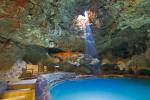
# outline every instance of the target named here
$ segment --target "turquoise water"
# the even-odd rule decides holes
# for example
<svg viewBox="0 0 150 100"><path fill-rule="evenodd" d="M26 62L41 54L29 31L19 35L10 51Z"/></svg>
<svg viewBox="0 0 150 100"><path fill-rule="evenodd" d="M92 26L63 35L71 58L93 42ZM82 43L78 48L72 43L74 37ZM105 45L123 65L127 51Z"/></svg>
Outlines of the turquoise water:
<svg viewBox="0 0 150 100"><path fill-rule="evenodd" d="M150 80L126 78L91 78L91 79L73 80L69 80L59 84L54 87L50 89L51 97L52 95L52 100L150 100Z"/></svg>

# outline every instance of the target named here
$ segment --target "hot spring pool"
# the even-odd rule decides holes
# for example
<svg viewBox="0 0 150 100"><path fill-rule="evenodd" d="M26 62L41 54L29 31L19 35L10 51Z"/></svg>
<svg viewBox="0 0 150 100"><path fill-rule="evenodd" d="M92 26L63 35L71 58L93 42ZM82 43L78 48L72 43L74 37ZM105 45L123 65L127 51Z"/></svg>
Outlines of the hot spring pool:
<svg viewBox="0 0 150 100"><path fill-rule="evenodd" d="M50 89L51 97L52 95L52 100L150 100L150 80L142 79L124 78L92 78L88 79L74 80L69 80L56 85Z"/></svg>

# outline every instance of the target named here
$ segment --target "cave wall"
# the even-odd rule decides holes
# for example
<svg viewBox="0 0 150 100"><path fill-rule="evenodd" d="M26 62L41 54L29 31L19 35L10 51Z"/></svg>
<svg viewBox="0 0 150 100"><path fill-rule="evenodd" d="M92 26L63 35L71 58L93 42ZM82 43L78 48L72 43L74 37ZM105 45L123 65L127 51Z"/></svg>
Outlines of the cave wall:
<svg viewBox="0 0 150 100"><path fill-rule="evenodd" d="M50 47L50 43L53 42L55 43L55 47L65 50L84 51L84 39L82 38L83 32L75 28L74 24L74 20L79 13L82 8L83 1L79 0L43 0L45 1L37 0L1 0L0 3L0 69L2 70L4 66L10 68L9 66L13 65L17 59L23 58L28 59L36 60L32 62L38 63L37 62L47 58L47 51L44 49ZM149 9L150 1L148 0L87 0L88 8L96 14L91 21L94 35L96 39L96 45L101 58L109 60L109 63L115 63L120 60L125 62L129 66L140 66L149 67L150 65L150 31L150 13ZM41 55L41 48L43 56ZM30 59L28 56L31 54Z"/></svg>
<svg viewBox="0 0 150 100"><path fill-rule="evenodd" d="M44 2L40 0L2 0L1 3L0 10L1 8L0 19L0 25L1 27L0 32L1 36L13 39L21 43L29 45L38 45L46 47L50 47L50 42L53 41L57 44L57 47L62 48L66 48L81 49L77 46L82 47L80 44L82 45L83 44L81 38L76 35L73 29L72 21L75 16L78 6L79 3L80 5L80 0L71 0L73 1L62 0L58 1L54 0L45 0ZM73 46L77 39L78 40L79 40L77 45Z"/></svg>
<svg viewBox="0 0 150 100"><path fill-rule="evenodd" d="M100 8L98 8L97 19L95 19L94 27L94 31L96 38L97 48L102 55L102 58L107 59L108 59L110 63L115 63L121 60L125 64L129 67L134 66L142 67L143 66L149 67L149 54L147 53L149 50L149 39L150 19L149 6L150 2L146 0L111 0L103 1L101 0L101 2L106 2L101 4L103 5L101 6L96 6ZM97 24L97 22L101 22L101 25Z"/></svg>

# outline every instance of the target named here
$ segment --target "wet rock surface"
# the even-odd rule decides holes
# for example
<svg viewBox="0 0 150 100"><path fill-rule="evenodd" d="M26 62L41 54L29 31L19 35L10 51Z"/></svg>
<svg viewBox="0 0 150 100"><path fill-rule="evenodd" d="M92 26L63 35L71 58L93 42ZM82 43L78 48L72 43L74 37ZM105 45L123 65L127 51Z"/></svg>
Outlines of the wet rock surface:
<svg viewBox="0 0 150 100"><path fill-rule="evenodd" d="M37 100L45 99L46 100L51 100L52 99L50 95L49 89L54 85L55 85L59 82L67 79L75 78L76 74L74 73L61 72L57 72L55 73L47 74L39 76L36 83L36 94Z"/></svg>
<svg viewBox="0 0 150 100"><path fill-rule="evenodd" d="M39 76L38 79L42 79L42 78L46 79L49 85L51 86L57 83L57 82L69 79L75 78L76 76L76 74L75 73L63 72L54 72L56 73L47 74Z"/></svg>

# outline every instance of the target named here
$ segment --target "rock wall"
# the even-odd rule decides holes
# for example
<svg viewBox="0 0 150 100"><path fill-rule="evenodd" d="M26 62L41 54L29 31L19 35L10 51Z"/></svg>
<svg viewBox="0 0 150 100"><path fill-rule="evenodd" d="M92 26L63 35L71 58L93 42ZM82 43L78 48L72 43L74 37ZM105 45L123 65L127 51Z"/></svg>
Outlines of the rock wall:
<svg viewBox="0 0 150 100"><path fill-rule="evenodd" d="M82 38L83 32L74 26L74 21L79 14L80 14L83 7L84 3L87 3L87 6L90 11L90 20L92 24L93 29L93 33L96 39L96 44L98 51L101 56L102 60L106 58L109 63L116 63L120 61L124 62L127 67L134 66L145 67L149 68L150 64L150 48L149 44L150 38L150 13L149 9L150 1L148 0L87 0L87 2L80 0L24 0L0 0L0 7L0 70L8 69L15 63L18 58L23 58L30 62L32 61L33 63L44 62L43 59L47 58L47 53L46 48L51 47L51 43L55 43L55 47L65 50L84 51L84 39Z"/></svg>
<svg viewBox="0 0 150 100"><path fill-rule="evenodd" d="M26 62L23 61L19 59L15 62L17 63L13 63L15 64L8 70L3 70L5 69L1 70L0 71L0 80L3 81L18 81L20 76L21 76L22 72L22 69L25 68L26 68Z"/></svg>
<svg viewBox="0 0 150 100"><path fill-rule="evenodd" d="M54 0L45 0L44 2L40 0L12 0L14 1L8 0L2 0L1 3L0 10L1 8L0 17L0 27L1 25L0 34L1 36L13 39L21 43L29 45L38 45L46 47L50 46L51 41L54 41L58 48L65 48L80 49L80 48L83 43L80 36L79 38L75 33L74 35L74 33L72 21L75 16L77 8L78 8L80 1L81 0L71 0L73 1L62 0L58 1ZM76 42L80 42L75 45L73 44ZM75 41L78 40L80 41Z"/></svg>

